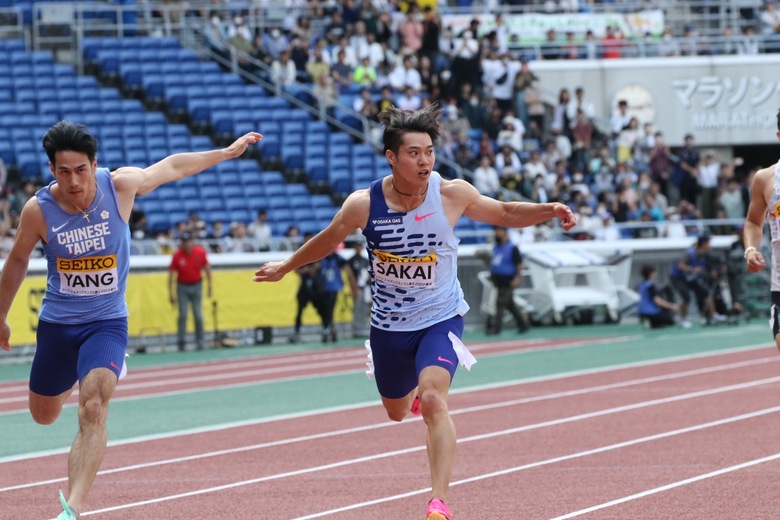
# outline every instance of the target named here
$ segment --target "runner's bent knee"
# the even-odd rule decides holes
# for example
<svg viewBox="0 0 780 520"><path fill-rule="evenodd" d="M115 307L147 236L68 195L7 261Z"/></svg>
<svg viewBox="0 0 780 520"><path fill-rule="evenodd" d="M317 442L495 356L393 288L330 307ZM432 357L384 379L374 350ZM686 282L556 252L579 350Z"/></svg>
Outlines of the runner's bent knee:
<svg viewBox="0 0 780 520"><path fill-rule="evenodd" d="M44 396L31 391L28 399L30 412L33 419L37 424L48 425L53 424L60 414L65 401L72 391L69 390L60 396Z"/></svg>

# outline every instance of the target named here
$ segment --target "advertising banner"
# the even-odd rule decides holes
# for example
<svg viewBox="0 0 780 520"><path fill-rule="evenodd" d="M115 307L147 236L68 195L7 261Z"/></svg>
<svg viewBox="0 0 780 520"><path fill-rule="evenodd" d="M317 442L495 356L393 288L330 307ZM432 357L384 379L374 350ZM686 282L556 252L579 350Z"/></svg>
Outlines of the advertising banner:
<svg viewBox="0 0 780 520"><path fill-rule="evenodd" d="M599 118L606 123L616 109L618 100L625 99L629 106L629 114L638 117L640 124L651 123L654 129L662 131L671 145L680 146L686 133L692 133L699 145L720 146L776 144L776 116L780 103L780 83L776 76L780 61L779 55L756 55L752 56L712 56L603 60L534 61L530 68L540 77L540 86L551 95L566 87L572 92L577 87L583 87L587 99L592 102Z"/></svg>
<svg viewBox="0 0 780 520"><path fill-rule="evenodd" d="M504 14L504 21L510 36L515 35L520 44L539 43L545 40L548 29L554 29L561 39L566 32L572 32L580 39L590 30L596 38L604 37L608 26L619 28L625 38L640 37L647 33L658 35L662 33L664 26L664 15L662 10L648 10L631 13L570 13L550 14L538 13L516 14ZM442 15L442 27L451 27L456 36L469 27L470 22L475 19L480 21L479 35L487 34L495 28L495 13L488 14Z"/></svg>
<svg viewBox="0 0 780 520"><path fill-rule="evenodd" d="M206 298L205 285L203 302L204 324L207 332L214 330L212 302L217 302L219 331L226 331L262 327L293 327L297 309L296 294L300 281L298 275L290 274L279 282L258 284L251 281L255 269L213 269L213 299ZM131 273L128 278L126 297L130 313L129 332L131 337L176 334L178 314L177 306L170 304L168 286L168 273L164 271ZM37 316L46 285L46 278L43 274L25 277L9 314L8 321L12 329L11 345L26 345L35 343ZM352 300L346 279L345 290L340 293L333 318L338 323L349 323L352 319ZM314 309L310 304L303 315L303 325L316 325L322 322ZM190 313L187 331L194 331L194 324Z"/></svg>

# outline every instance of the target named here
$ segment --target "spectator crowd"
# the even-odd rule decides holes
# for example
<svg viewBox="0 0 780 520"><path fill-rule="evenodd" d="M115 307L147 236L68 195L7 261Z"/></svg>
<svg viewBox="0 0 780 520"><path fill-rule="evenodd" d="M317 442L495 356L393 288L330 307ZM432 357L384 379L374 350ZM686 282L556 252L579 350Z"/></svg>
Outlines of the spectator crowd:
<svg viewBox="0 0 780 520"><path fill-rule="evenodd" d="M254 70L277 85L309 84L315 102L329 111L340 102L371 121L389 104L411 111L435 102L442 108L443 134L436 151L469 171L467 178L485 195L503 200L562 201L577 214L579 225L568 234L575 239L682 237L696 234L691 222L698 219L742 219L745 215L752 169L744 169L740 159L723 159L716 150L699 150L694 135L688 135L683 145L673 150L653 121L638 121L626 100L621 100L610 114L597 114L583 87L543 85L533 70L534 60L610 59L636 55L661 56L758 52L757 36L780 35L780 19L774 2L768 2L738 37L729 29L716 44L700 39L692 25L676 36L670 28L637 41L628 41L617 27L609 27L604 35L547 32L546 41L529 49L519 46L519 35L511 34L500 12L488 32L476 18L462 31L443 25L434 2L385 0L304 3L288 0L285 19L278 25L252 29L249 22L263 12L253 9L224 16L229 10L196 11L206 26L210 47L225 54L237 50L241 66ZM300 232L293 227L282 237L273 237L262 209L254 222L203 223L195 212L188 221L156 238L166 251L184 231L210 241L213 252L239 252L297 248ZM17 188L2 175L2 197L0 201L0 256L6 255L23 203L36 191L31 182ZM135 212L132 224L135 238L149 238L142 212ZM535 239L551 239L552 231L546 224L535 229ZM580 9L576 2L553 2L563 12ZM545 103L546 92L557 91L555 103ZM734 226L723 225L709 231L731 233Z"/></svg>

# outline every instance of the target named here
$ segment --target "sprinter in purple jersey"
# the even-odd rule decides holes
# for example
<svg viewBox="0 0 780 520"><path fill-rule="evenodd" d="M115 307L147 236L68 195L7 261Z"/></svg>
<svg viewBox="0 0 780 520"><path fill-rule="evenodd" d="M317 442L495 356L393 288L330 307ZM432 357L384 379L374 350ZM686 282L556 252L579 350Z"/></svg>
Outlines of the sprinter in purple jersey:
<svg viewBox="0 0 780 520"><path fill-rule="evenodd" d="M43 145L55 180L25 203L13 246L0 274L0 347L9 351L11 331L7 321L8 312L26 274L30 257L38 242L42 242L48 265L48 283L39 315L36 350L30 376L29 407L34 421L44 425L54 423L78 380L79 386L79 431L71 447L68 465L69 496L67 502L60 491L60 500L63 510L57 520L76 520L102 461L107 443L106 422L109 402L122 370L128 337L127 308L124 298L130 248L129 219L136 195L145 195L163 184L196 174L223 161L241 156L249 145L260 142L262 136L255 132L247 133L227 148L209 151L174 154L147 168L123 167L113 172L97 167L97 141L83 125L61 120L43 136Z"/></svg>
<svg viewBox="0 0 780 520"><path fill-rule="evenodd" d="M457 276L457 238L452 230L461 216L505 227L530 226L557 217L565 230L572 228L577 222L568 207L560 203L541 204L497 201L480 194L476 188L464 180L446 180L433 170L435 161L434 144L439 135L439 111L435 106L409 113L390 106L379 115L385 126L383 137L385 155L392 174L372 183L371 188L352 192L327 228L306 243L284 262L268 262L255 273L254 282L277 281L298 267L324 258L357 228L361 229L368 242L372 288L370 348L377 387L390 420L400 421L411 411L420 411L427 427L427 445L432 490L426 512L426 520L451 520L452 516L446 501L455 453L456 433L447 405L449 389L458 362L467 368L474 361L460 340L463 330L463 315L468 309Z"/></svg>

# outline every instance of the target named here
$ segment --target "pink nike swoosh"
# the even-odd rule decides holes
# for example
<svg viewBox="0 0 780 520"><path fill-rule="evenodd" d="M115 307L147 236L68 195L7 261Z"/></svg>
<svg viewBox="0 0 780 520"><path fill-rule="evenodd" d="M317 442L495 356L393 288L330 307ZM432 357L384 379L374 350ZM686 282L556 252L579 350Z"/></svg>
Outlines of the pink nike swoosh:
<svg viewBox="0 0 780 520"><path fill-rule="evenodd" d="M418 222L423 220L431 216L437 212L432 212L427 214L421 215L415 214L414 219Z"/></svg>
<svg viewBox="0 0 780 520"><path fill-rule="evenodd" d="M114 363L116 362L112 361L110 363L111 368L112 366L113 368L118 370L120 368Z"/></svg>
<svg viewBox="0 0 780 520"><path fill-rule="evenodd" d="M453 362L451 360L441 357L443 356L438 356L438 361L449 363L450 365L455 366Z"/></svg>

